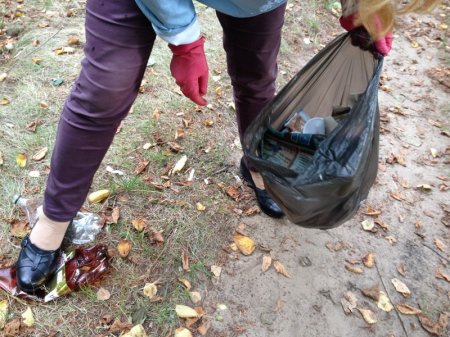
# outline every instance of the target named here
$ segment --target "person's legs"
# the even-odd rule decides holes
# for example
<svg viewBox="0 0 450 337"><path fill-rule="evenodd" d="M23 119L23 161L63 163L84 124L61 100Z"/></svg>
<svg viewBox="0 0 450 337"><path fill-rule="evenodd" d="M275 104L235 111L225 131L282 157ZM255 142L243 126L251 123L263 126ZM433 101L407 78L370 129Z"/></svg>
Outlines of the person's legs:
<svg viewBox="0 0 450 337"><path fill-rule="evenodd" d="M217 16L223 29L223 45L227 55L227 66L233 88L237 117L239 135L242 145L245 131L261 110L273 97L275 92L275 82L277 75L277 58L281 41L281 32L284 21L286 3L271 11L251 18L237 18L218 12ZM273 217L283 217L283 212L265 191L261 175L255 171L250 162L244 157L241 162L241 172L245 180L249 182L254 189L260 208L267 214Z"/></svg>
<svg viewBox="0 0 450 337"><path fill-rule="evenodd" d="M59 125L51 162L51 171L46 186L43 210L29 237L25 240L17 266L19 286L28 290L42 284L50 273L52 260L35 257L59 248L69 222L76 214L84 202L94 175L112 141L120 122L127 114L137 94L156 35L149 22L132 0L88 0L86 11L86 35L85 56L82 62L82 70L65 104ZM39 260L44 261L41 267Z"/></svg>
<svg viewBox="0 0 450 337"><path fill-rule="evenodd" d="M269 101L273 98L275 91L275 82L277 75L277 61L281 40L281 32L284 21L286 3L271 11L251 18L235 18L217 11L217 16L223 28L223 45L227 55L227 66L233 88L237 117L239 135L242 143L245 130ZM246 165L251 168L250 162L245 161Z"/></svg>

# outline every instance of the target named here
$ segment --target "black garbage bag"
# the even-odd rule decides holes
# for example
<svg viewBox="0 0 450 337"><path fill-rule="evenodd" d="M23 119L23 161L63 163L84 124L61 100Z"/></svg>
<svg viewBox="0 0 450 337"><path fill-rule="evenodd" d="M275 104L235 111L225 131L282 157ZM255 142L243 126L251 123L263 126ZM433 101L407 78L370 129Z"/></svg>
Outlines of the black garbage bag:
<svg viewBox="0 0 450 337"><path fill-rule="evenodd" d="M315 56L277 95L262 111L258 117L247 130L244 137L244 152L256 169L262 174L267 191L284 211L290 221L304 227L326 229L336 227L351 218L367 195L377 175L379 138L378 86L382 65L382 58L377 58L369 51L364 51L352 45L349 33L336 38ZM286 121L290 121L299 110L305 111L310 117L334 118L335 127L326 135L299 135L294 131L286 129Z"/></svg>

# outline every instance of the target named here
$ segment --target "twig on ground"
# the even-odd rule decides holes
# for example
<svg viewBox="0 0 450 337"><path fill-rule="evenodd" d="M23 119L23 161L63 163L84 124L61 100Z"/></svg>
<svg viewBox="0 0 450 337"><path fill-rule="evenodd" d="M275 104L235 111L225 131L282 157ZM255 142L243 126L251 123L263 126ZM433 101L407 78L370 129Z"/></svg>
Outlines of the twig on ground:
<svg viewBox="0 0 450 337"><path fill-rule="evenodd" d="M65 26L62 26L51 36L37 47L33 49L29 52L24 55L24 57L26 57L34 53L40 49L45 45L58 34L59 34L64 27ZM21 52L20 52L14 56L15 61L12 64L6 72L8 73L16 66L17 62L19 59L18 57L20 56Z"/></svg>
<svg viewBox="0 0 450 337"><path fill-rule="evenodd" d="M382 284L385 292L391 303L392 303L392 301L387 288L379 270L377 263L375 263L375 268L376 266L377 273ZM394 309L399 320L401 324L406 337L409 337L404 323L401 317L396 309Z"/></svg>
<svg viewBox="0 0 450 337"><path fill-rule="evenodd" d="M225 165L225 166L211 173L210 176L218 175L219 174L228 170L232 165Z"/></svg>
<svg viewBox="0 0 450 337"><path fill-rule="evenodd" d="M426 247L432 251L441 258L448 262L450 262L450 259L449 259L436 250L432 247L428 245L427 244L422 242L422 245Z"/></svg>

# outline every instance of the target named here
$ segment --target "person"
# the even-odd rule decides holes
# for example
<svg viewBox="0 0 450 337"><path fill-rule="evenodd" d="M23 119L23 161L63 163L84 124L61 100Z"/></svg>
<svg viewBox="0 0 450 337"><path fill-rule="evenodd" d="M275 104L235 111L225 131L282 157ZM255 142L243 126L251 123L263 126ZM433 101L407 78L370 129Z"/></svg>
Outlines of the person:
<svg viewBox="0 0 450 337"><path fill-rule="evenodd" d="M29 236L24 238L16 266L18 287L26 292L33 292L44 285L49 277L55 272L56 262L62 241L70 222L84 202L94 175L112 141L121 120L125 117L136 97L155 40L157 36L168 42L172 55L170 70L183 94L198 105L207 105L205 97L208 81L208 68L204 50L205 39L201 35L192 0L88 0L86 8L86 40L80 75L75 82L62 111L51 161L51 169L45 190L43 207L39 208L38 219ZM286 4L286 0L199 0L204 4L216 9L217 18L223 29L223 46L226 53L227 69L232 83L240 140L249 125L262 109L274 96L277 73L277 56L279 51ZM352 0L341 0L343 9L342 26L348 30L361 26L369 32L375 42L371 46L384 56L389 52L392 42L392 30L395 15L401 12L428 10L437 4L438 0L412 0L399 10L392 0L360 0L359 4ZM263 212L275 218L283 216L283 212L265 191L261 176L254 169L244 156L239 166L244 179L254 190L259 205Z"/></svg>

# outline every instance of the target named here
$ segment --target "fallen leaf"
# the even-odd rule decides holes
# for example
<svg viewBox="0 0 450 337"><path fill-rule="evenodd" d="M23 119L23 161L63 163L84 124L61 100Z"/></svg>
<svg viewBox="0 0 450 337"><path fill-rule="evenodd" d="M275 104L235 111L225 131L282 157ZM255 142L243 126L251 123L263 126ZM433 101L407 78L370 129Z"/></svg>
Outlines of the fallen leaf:
<svg viewBox="0 0 450 337"><path fill-rule="evenodd" d="M38 152L32 156L32 159L35 161L39 161L45 158L46 154L47 156L48 149L49 148L45 147L41 149Z"/></svg>
<svg viewBox="0 0 450 337"><path fill-rule="evenodd" d="M404 297L408 297L411 293L408 287L401 281L396 278L393 278L391 281L397 291L397 292L401 293Z"/></svg>
<svg viewBox="0 0 450 337"><path fill-rule="evenodd" d="M136 175L139 175L141 173L145 170L149 163L149 161L147 160L141 160L136 167L134 171L135 176Z"/></svg>
<svg viewBox="0 0 450 337"><path fill-rule="evenodd" d="M30 60L32 60L32 62L38 65L42 63L41 62L43 61L43 59L38 57L34 57Z"/></svg>
<svg viewBox="0 0 450 337"><path fill-rule="evenodd" d="M1 300L0 303L0 329L1 331L4 327L8 316L9 310L9 304L7 300Z"/></svg>
<svg viewBox="0 0 450 337"><path fill-rule="evenodd" d="M30 307L27 307L26 311L22 313L23 323L28 327L30 327L34 325L35 321L33 314L33 313Z"/></svg>
<svg viewBox="0 0 450 337"><path fill-rule="evenodd" d="M450 282L450 275L446 274L441 271L439 267L436 267L435 272L435 274L436 278L446 280L448 282Z"/></svg>
<svg viewBox="0 0 450 337"><path fill-rule="evenodd" d="M0 165L1 167L4 163L3 154L0 150Z"/></svg>
<svg viewBox="0 0 450 337"><path fill-rule="evenodd" d="M0 99L0 105L6 105L10 104L10 100L7 98L2 98L4 99Z"/></svg>
<svg viewBox="0 0 450 337"><path fill-rule="evenodd" d="M391 191L390 194L390 196L394 199L398 201L403 201L405 199L404 196L398 193L394 192Z"/></svg>
<svg viewBox="0 0 450 337"><path fill-rule="evenodd" d="M175 140L179 139L184 138L185 134L185 131L182 129L177 129L175 133L175 137L174 138Z"/></svg>
<svg viewBox="0 0 450 337"><path fill-rule="evenodd" d="M184 250L183 249L181 256L182 262L182 266L184 271L190 271L189 264L189 258L188 253Z"/></svg>
<svg viewBox="0 0 450 337"><path fill-rule="evenodd" d="M97 300L101 301L105 301L109 299L111 296L110 292L106 289L102 287L100 287L97 292L96 294Z"/></svg>
<svg viewBox="0 0 450 337"><path fill-rule="evenodd" d="M379 299L377 302L377 307L386 312L389 312L394 308L389 299L389 298L385 292L381 291L380 291L379 295Z"/></svg>
<svg viewBox="0 0 450 337"><path fill-rule="evenodd" d="M132 220L132 226L139 232L141 232L146 229L147 225L145 219L142 218L138 219Z"/></svg>
<svg viewBox="0 0 450 337"><path fill-rule="evenodd" d="M31 132L36 132L36 129L38 125L38 121L36 120L34 121L33 121L26 125L26 129Z"/></svg>
<svg viewBox="0 0 450 337"><path fill-rule="evenodd" d="M376 318L374 314L371 310L367 309L362 309L358 308L358 309L362 316L365 321L369 324L374 324L377 322Z"/></svg>
<svg viewBox="0 0 450 337"><path fill-rule="evenodd" d="M435 239L435 244L438 249L444 252L446 248L446 246L441 240L437 239Z"/></svg>
<svg viewBox="0 0 450 337"><path fill-rule="evenodd" d="M20 331L21 322L19 318L17 318L5 324L4 331L3 329L4 336L18 336Z"/></svg>
<svg viewBox="0 0 450 337"><path fill-rule="evenodd" d="M196 310L188 306L182 305L176 305L175 310L178 317L183 318L195 318L199 316L199 315Z"/></svg>
<svg viewBox="0 0 450 337"><path fill-rule="evenodd" d="M119 253L120 256L124 258L128 256L132 247L132 245L131 241L123 239L121 239L118 244L117 249Z"/></svg>
<svg viewBox="0 0 450 337"><path fill-rule="evenodd" d="M27 221L24 221L14 220L11 225L10 231L10 235L17 238L24 238L30 231L31 230L29 226Z"/></svg>
<svg viewBox="0 0 450 337"><path fill-rule="evenodd" d="M393 236L386 236L385 239L392 245L394 245L397 241L397 239Z"/></svg>
<svg viewBox="0 0 450 337"><path fill-rule="evenodd" d="M362 289L361 292L362 290L363 295L372 299L377 302L379 301L380 297L380 290L378 286L374 286L374 287Z"/></svg>
<svg viewBox="0 0 450 337"><path fill-rule="evenodd" d="M212 274L217 278L219 278L221 274L222 270L222 267L214 265L212 265L210 269L211 269Z"/></svg>
<svg viewBox="0 0 450 337"><path fill-rule="evenodd" d="M214 121L209 119L207 119L203 121L203 124L207 127L212 127L214 123Z"/></svg>
<svg viewBox="0 0 450 337"><path fill-rule="evenodd" d="M447 327L448 323L449 314L447 313L440 313L440 314L439 318L437 322L433 322L432 320L427 317L423 316L419 316L419 320L423 328L430 333L436 336L442 336L442 334Z"/></svg>
<svg viewBox="0 0 450 337"><path fill-rule="evenodd" d="M269 255L265 255L263 256L262 267L262 272L266 272L270 267L272 263L272 257Z"/></svg>
<svg viewBox="0 0 450 337"><path fill-rule="evenodd" d="M374 266L375 260L375 254L373 252L369 252L364 256L362 260L365 266L369 268L372 268Z"/></svg>
<svg viewBox="0 0 450 337"><path fill-rule="evenodd" d="M200 293L196 291L192 291L194 292L189 292L189 294L191 301L195 304L197 304L201 302L202 298Z"/></svg>
<svg viewBox="0 0 450 337"><path fill-rule="evenodd" d="M256 249L256 245L254 241L247 236L246 236L236 233L233 238L234 243L236 244L240 252L244 255L251 255L254 251Z"/></svg>
<svg viewBox="0 0 450 337"><path fill-rule="evenodd" d="M148 297L149 299L153 299L157 293L157 287L155 283L146 283L143 289L143 291L144 295Z"/></svg>
<svg viewBox="0 0 450 337"><path fill-rule="evenodd" d="M44 109L48 109L49 105L44 101L41 101L39 104L40 107Z"/></svg>
<svg viewBox="0 0 450 337"><path fill-rule="evenodd" d="M273 265L277 273L278 273L284 276L289 278L290 276L282 263L276 260L277 261L274 261Z"/></svg>
<svg viewBox="0 0 450 337"><path fill-rule="evenodd" d="M60 55L71 54L75 53L75 48L71 47L59 47L61 48L57 48L54 50L56 55Z"/></svg>
<svg viewBox="0 0 450 337"><path fill-rule="evenodd" d="M187 280L182 278L178 278L178 281L181 283L189 290L192 288L191 283Z"/></svg>
<svg viewBox="0 0 450 337"><path fill-rule="evenodd" d="M349 265L345 265L345 267L348 271L358 274L362 274L364 272L362 268L356 267Z"/></svg>
<svg viewBox="0 0 450 337"><path fill-rule="evenodd" d="M418 309L406 304L399 304L395 306L399 312L406 315L416 315L421 313L423 312L419 309Z"/></svg>
<svg viewBox="0 0 450 337"><path fill-rule="evenodd" d="M205 336L207 333L210 327L210 326L209 322L202 320L202 322L198 328L197 329L198 333L203 336Z"/></svg>
<svg viewBox="0 0 450 337"><path fill-rule="evenodd" d="M193 336L191 332L187 329L183 327L179 327L181 328L177 328L175 331L174 337L191 337Z"/></svg>
<svg viewBox="0 0 450 337"><path fill-rule="evenodd" d="M70 35L67 42L69 46L75 46L80 44L80 38L78 36L74 35Z"/></svg>
<svg viewBox="0 0 450 337"><path fill-rule="evenodd" d="M176 153L181 152L184 150L184 147L183 147L179 144L176 142L168 142L167 145L171 148L169 149Z"/></svg>
<svg viewBox="0 0 450 337"><path fill-rule="evenodd" d="M350 291L347 291L341 299L341 304L346 315L347 314L351 314L356 307L357 305L357 299L355 295Z"/></svg>
<svg viewBox="0 0 450 337"><path fill-rule="evenodd" d="M7 77L7 73L1 73L0 76L0 82L3 82Z"/></svg>
<svg viewBox="0 0 450 337"><path fill-rule="evenodd" d="M134 326L126 333L120 336L123 337L147 337L147 335L145 332L145 330L141 324Z"/></svg>
<svg viewBox="0 0 450 337"><path fill-rule="evenodd" d="M406 274L406 268L404 264L403 263L397 266L397 271L403 276L407 275Z"/></svg>
<svg viewBox="0 0 450 337"><path fill-rule="evenodd" d="M360 223L365 231L372 231L374 228L375 224L373 219L367 219Z"/></svg>
<svg viewBox="0 0 450 337"><path fill-rule="evenodd" d="M187 156L185 155L183 155L176 163L171 170L170 169L169 175L174 175L177 173L181 172L181 171L184 167L186 164L187 160Z"/></svg>
<svg viewBox="0 0 450 337"><path fill-rule="evenodd" d="M153 244L164 243L164 238L161 231L159 231L153 227L152 226L149 230L148 237L150 244Z"/></svg>
<svg viewBox="0 0 450 337"><path fill-rule="evenodd" d="M196 209L199 211L205 211L206 207L204 205L199 202L197 202L196 205Z"/></svg>
<svg viewBox="0 0 450 337"><path fill-rule="evenodd" d="M21 153L22 154L18 154L16 158L16 162L18 166L22 168L26 166L27 162L27 156L25 154Z"/></svg>
<svg viewBox="0 0 450 337"><path fill-rule="evenodd" d="M416 189L422 190L425 191L430 191L432 190L432 186L428 184L418 184L420 185L416 185Z"/></svg>
<svg viewBox="0 0 450 337"><path fill-rule="evenodd" d="M120 218L120 208L117 206L113 208L111 215L111 220L110 224L116 224Z"/></svg>

